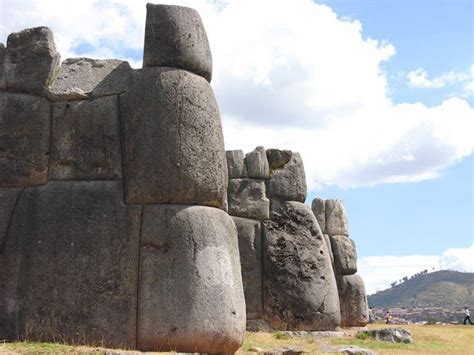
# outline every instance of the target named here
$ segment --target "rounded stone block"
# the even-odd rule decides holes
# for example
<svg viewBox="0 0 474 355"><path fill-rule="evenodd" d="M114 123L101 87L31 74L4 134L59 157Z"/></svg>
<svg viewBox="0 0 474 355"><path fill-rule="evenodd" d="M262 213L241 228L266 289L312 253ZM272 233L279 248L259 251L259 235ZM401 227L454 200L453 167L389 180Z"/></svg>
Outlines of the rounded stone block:
<svg viewBox="0 0 474 355"><path fill-rule="evenodd" d="M0 186L7 187L19 187L46 184L48 176L49 147L50 139L51 105L45 98L23 94L0 93Z"/></svg>
<svg viewBox="0 0 474 355"><path fill-rule="evenodd" d="M332 235L342 235L349 236L348 228L348 224L346 212L341 200L333 199L329 199L325 201L325 205L326 233L331 236Z"/></svg>
<svg viewBox="0 0 474 355"><path fill-rule="evenodd" d="M203 205L224 208L227 195L228 178L222 128L217 104L210 85L201 77L183 70L167 68L145 68L136 72L127 92L121 96L121 113L124 136L124 172L126 195L126 202L133 204L158 204L162 203Z"/></svg>
<svg viewBox="0 0 474 355"><path fill-rule="evenodd" d="M268 179L270 176L270 171L265 149L263 146L258 146L251 152L246 154L245 159L246 166L249 178L260 179Z"/></svg>
<svg viewBox="0 0 474 355"><path fill-rule="evenodd" d="M58 341L125 348L135 348L139 241L141 206L128 206L123 203L122 181L92 181L88 182L50 181L46 186L25 188L13 213L4 252L0 262L0 326L6 326L1 331L6 332L9 339L27 338L29 340Z"/></svg>
<svg viewBox="0 0 474 355"><path fill-rule="evenodd" d="M348 275L344 276L336 276L337 280L341 311L341 326L346 327L358 327L365 326L368 322L368 305L364 282L359 275Z"/></svg>
<svg viewBox="0 0 474 355"><path fill-rule="evenodd" d="M170 5L161 5L147 4L147 8L143 65L145 67L172 67L184 69L195 73L203 77L210 82L212 77L212 57L206 33L201 18L196 10L186 7Z"/></svg>
<svg viewBox="0 0 474 355"><path fill-rule="evenodd" d="M251 179L230 179L228 187L228 206L229 214L240 217L262 220L269 219L270 207L270 202L267 198L265 192L265 182Z"/></svg>
<svg viewBox="0 0 474 355"><path fill-rule="evenodd" d="M235 178L245 178L248 176L244 158L244 154L242 150L233 150L229 151L226 151L226 155L228 170L228 174L230 179Z"/></svg>
<svg viewBox="0 0 474 355"><path fill-rule="evenodd" d="M163 205L146 205L143 212L142 233L140 257L140 277L138 303L137 348L144 351L176 351L180 352L233 353L239 348L243 340L246 325L245 318L245 302L242 284L237 235L236 228L231 218L223 210L201 206Z"/></svg>
<svg viewBox="0 0 474 355"><path fill-rule="evenodd" d="M3 61L3 71L5 86L8 89L41 95L43 95L46 89L53 79L58 69L60 61L60 56L55 47L53 32L48 27L36 27L34 28L26 29L20 32L9 34L7 41L7 45Z"/></svg>
<svg viewBox="0 0 474 355"><path fill-rule="evenodd" d="M317 219L323 233L326 233L326 219L325 204L325 200L320 198L314 198L312 202L312 203L311 207Z"/></svg>
<svg viewBox="0 0 474 355"><path fill-rule="evenodd" d="M301 203L295 202L288 202L280 205L277 213L272 213L272 221L264 221L263 250L264 280L263 284L264 296L264 318L273 328L281 330L333 330L340 324L340 313L336 282L332 267L329 253L317 221L309 207Z"/></svg>
<svg viewBox="0 0 474 355"><path fill-rule="evenodd" d="M329 237L331 242L332 251L334 256L334 261L335 271L336 275L349 275L357 273L357 256L355 244L353 240L346 236L335 235Z"/></svg>
<svg viewBox="0 0 474 355"><path fill-rule="evenodd" d="M307 189L306 180L303 162L299 153L293 153L288 163L279 169L272 171L272 175L268 184L268 195L273 199L277 199L285 201L293 201L304 202L307 194Z"/></svg>

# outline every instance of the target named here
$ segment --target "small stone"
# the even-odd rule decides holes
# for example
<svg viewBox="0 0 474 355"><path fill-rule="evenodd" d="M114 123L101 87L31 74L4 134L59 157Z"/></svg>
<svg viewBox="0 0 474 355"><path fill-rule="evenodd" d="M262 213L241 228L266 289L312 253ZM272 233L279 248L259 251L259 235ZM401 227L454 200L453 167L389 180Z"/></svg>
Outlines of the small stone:
<svg viewBox="0 0 474 355"><path fill-rule="evenodd" d="M70 58L63 61L56 77L52 84L48 87L47 96L50 100L55 101L78 100L123 93L127 88L132 70L128 62L113 59L109 60L101 60L86 58Z"/></svg>
<svg viewBox="0 0 474 355"><path fill-rule="evenodd" d="M291 159L283 168L273 171L271 178L268 184L268 195L273 199L277 199L285 201L292 201L305 202L307 191L306 179L304 169L303 162L299 153L293 153Z"/></svg>
<svg viewBox="0 0 474 355"><path fill-rule="evenodd" d="M24 30L20 32L9 34L7 41L7 47L4 55L3 64L3 70L5 85L6 89L39 95L43 95L46 89L55 76L57 72L60 61L60 54L57 52L52 31L46 27L37 27Z"/></svg>
<svg viewBox="0 0 474 355"><path fill-rule="evenodd" d="M368 322L368 308L367 297L363 280L359 275L348 275L344 276L336 276L341 310L341 326L346 327L360 327L365 326Z"/></svg>
<svg viewBox="0 0 474 355"><path fill-rule="evenodd" d="M261 146L257 146L252 152L246 154L245 160L248 174L249 178L262 179L268 179L270 176L270 172L265 150L265 148Z"/></svg>
<svg viewBox="0 0 474 355"><path fill-rule="evenodd" d="M323 233L326 233L326 223L325 204L325 200L320 198L314 198L312 202L312 209L317 219Z"/></svg>
<svg viewBox="0 0 474 355"><path fill-rule="evenodd" d="M169 67L178 68L190 71L203 77L210 82L212 77L212 57L205 29L201 19L197 11L188 7L168 5L157 5L148 3L147 8L143 65L145 67Z"/></svg>
<svg viewBox="0 0 474 355"><path fill-rule="evenodd" d="M290 160L292 156L292 152L290 150L268 149L266 152L267 158L269 165L271 171L283 168Z"/></svg>
<svg viewBox="0 0 474 355"><path fill-rule="evenodd" d="M355 244L353 240L346 236L337 235L329 236L331 243L332 251L334 258L334 262L336 275L351 275L357 273L357 256Z"/></svg>
<svg viewBox="0 0 474 355"><path fill-rule="evenodd" d="M265 184L264 182L251 179L230 179L228 186L228 206L229 214L233 216L262 220L269 219L270 213L270 202L267 198L265 192Z"/></svg>
<svg viewBox="0 0 474 355"><path fill-rule="evenodd" d="M226 151L226 155L228 171L229 178L245 178L248 176L244 158L244 154L242 150L233 150L229 151Z"/></svg>
<svg viewBox="0 0 474 355"><path fill-rule="evenodd" d="M326 234L331 235L342 235L349 236L347 218L345 209L341 201L333 199L329 199L325 201L326 229Z"/></svg>

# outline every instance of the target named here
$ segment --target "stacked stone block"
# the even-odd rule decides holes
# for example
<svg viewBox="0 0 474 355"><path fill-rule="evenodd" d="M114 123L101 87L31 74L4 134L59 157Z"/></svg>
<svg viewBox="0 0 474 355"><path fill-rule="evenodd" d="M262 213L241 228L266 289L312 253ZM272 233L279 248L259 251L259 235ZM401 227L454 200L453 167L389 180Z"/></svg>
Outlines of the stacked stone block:
<svg viewBox="0 0 474 355"><path fill-rule="evenodd" d="M337 281L341 312L341 325L345 327L358 326L363 326L367 324L368 320L368 309L367 298L363 281L359 275L355 275L357 271L357 255L354 241L349 236L348 221L345 209L340 200L315 198L312 203L312 209L321 227L327 246L332 250L333 260L333 266Z"/></svg>
<svg viewBox="0 0 474 355"><path fill-rule="evenodd" d="M340 323L340 314L336 282L331 263L331 256L318 223L310 208L304 204L307 191L303 163L300 154L285 150L258 148L245 155L241 150L226 151L229 178L228 199L228 207L238 231L242 273L247 309L247 323L249 329L262 329L266 327L282 330L326 330L335 329Z"/></svg>
<svg viewBox="0 0 474 355"><path fill-rule="evenodd" d="M189 352L234 352L242 342L245 329L245 309L236 227L226 211L228 177L219 111L211 88L212 60L204 28L198 13L189 8L148 4L145 39L144 69L132 70L128 63L116 60L67 59L60 66L51 31L43 26L9 35L7 46L0 45L0 338L72 342L148 350L175 350Z"/></svg>

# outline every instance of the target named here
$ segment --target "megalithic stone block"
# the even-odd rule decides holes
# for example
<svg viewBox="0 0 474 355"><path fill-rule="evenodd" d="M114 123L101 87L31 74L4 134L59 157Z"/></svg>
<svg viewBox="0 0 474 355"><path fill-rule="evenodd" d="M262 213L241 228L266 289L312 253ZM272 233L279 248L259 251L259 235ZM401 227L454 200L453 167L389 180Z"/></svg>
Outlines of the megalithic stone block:
<svg viewBox="0 0 474 355"><path fill-rule="evenodd" d="M277 199L285 201L293 201L304 202L307 194L307 189L306 180L303 162L299 153L293 153L288 163L281 168L273 171L270 181L268 183L268 195L273 199Z"/></svg>
<svg viewBox="0 0 474 355"><path fill-rule="evenodd" d="M317 219L323 233L326 233L326 219L325 204L325 200L320 198L314 198L312 202L312 206L311 207Z"/></svg>
<svg viewBox="0 0 474 355"><path fill-rule="evenodd" d="M126 202L134 204L158 204L162 203L183 204L196 204L224 208L226 199L228 179L222 128L217 104L209 83L199 76L184 70L167 68L145 68L136 72L129 89L121 98L121 116L123 120Z"/></svg>
<svg viewBox="0 0 474 355"><path fill-rule="evenodd" d="M126 206L123 201L122 181L50 181L46 186L25 188L15 209L8 232L5 249L0 262L0 327L0 331L7 332L8 339L26 338L30 340L57 341L59 336L64 342L93 344L124 348L135 348L136 330L136 312L140 221L142 206Z"/></svg>
<svg viewBox="0 0 474 355"><path fill-rule="evenodd" d="M265 192L265 182L251 179L230 179L228 187L228 206L229 214L240 217L262 220L269 219L270 213L270 202L267 198Z"/></svg>
<svg viewBox="0 0 474 355"><path fill-rule="evenodd" d="M230 216L221 210L204 206L156 205L144 206L140 260L140 277L138 303L137 348L142 350L216 353L234 353L241 345L245 331L245 302L243 290L236 228Z"/></svg>
<svg viewBox="0 0 474 355"><path fill-rule="evenodd" d="M264 318L273 328L281 330L333 330L340 325L340 311L335 278L331 264L330 256L318 224L310 208L303 203L293 202L286 202L278 208L279 213L272 213L272 220L263 222L264 228L263 240L264 282Z"/></svg>
<svg viewBox="0 0 474 355"><path fill-rule="evenodd" d="M329 199L325 201L326 230L327 235L342 235L349 236L348 228L348 224L346 212L344 207L341 201L336 199Z"/></svg>
<svg viewBox="0 0 474 355"><path fill-rule="evenodd" d="M5 245L6 235L12 213L23 188L0 188L0 255L3 251L4 245Z"/></svg>
<svg viewBox="0 0 474 355"><path fill-rule="evenodd" d="M341 310L341 326L346 327L356 327L365 326L368 322L368 305L364 282L359 275L336 276L337 281Z"/></svg>
<svg viewBox="0 0 474 355"><path fill-rule="evenodd" d="M56 180L113 180L122 178L122 166L120 142L120 127L117 96L109 96L91 100L86 100L57 103L53 105L52 131L50 165L49 178Z"/></svg>
<svg viewBox="0 0 474 355"><path fill-rule="evenodd" d="M48 173L49 149L50 135L51 105L46 99L36 96L22 94L0 93L0 187L14 187L39 185L47 183Z"/></svg>
<svg viewBox="0 0 474 355"><path fill-rule="evenodd" d="M206 33L201 19L197 11L187 7L168 5L161 5L147 4L147 11L145 31L145 38L143 62L143 67L170 67L179 68L193 72L203 77L210 82L212 77L212 57Z"/></svg>
<svg viewBox="0 0 474 355"><path fill-rule="evenodd" d="M259 179L268 179L270 176L270 171L265 149L263 146L258 146L251 152L246 154L245 160L246 164L247 171L250 178Z"/></svg>
<svg viewBox="0 0 474 355"><path fill-rule="evenodd" d="M331 242L332 251L334 256L334 261L335 271L336 275L349 275L357 273L357 256L355 244L353 240L346 236L335 235L329 237Z"/></svg>
<svg viewBox="0 0 474 355"><path fill-rule="evenodd" d="M20 32L9 34L7 41L7 45L3 61L3 68L2 72L4 76L3 80L7 89L40 95L44 94L46 89L53 80L60 63L60 56L55 47L53 32L48 27L36 27L34 28L26 29Z"/></svg>
<svg viewBox="0 0 474 355"><path fill-rule="evenodd" d="M238 232L239 247L242 272L242 277L245 296L247 320L262 318L262 251L261 247L262 241L262 235L261 222L249 219L236 217L232 217Z"/></svg>
<svg viewBox="0 0 474 355"><path fill-rule="evenodd" d="M235 178L244 178L248 177L247 169L245 163L243 150L232 150L230 151L226 151L226 155L228 170L228 174L230 179Z"/></svg>

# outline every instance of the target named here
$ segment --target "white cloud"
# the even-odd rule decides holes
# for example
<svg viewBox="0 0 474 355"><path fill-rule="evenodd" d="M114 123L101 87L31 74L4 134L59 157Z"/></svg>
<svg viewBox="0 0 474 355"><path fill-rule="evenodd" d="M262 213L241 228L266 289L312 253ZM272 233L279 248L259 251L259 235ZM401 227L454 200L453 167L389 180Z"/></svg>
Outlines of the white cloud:
<svg viewBox="0 0 474 355"><path fill-rule="evenodd" d="M457 72L452 71L444 73L430 80L426 71L422 68L418 68L406 74L409 81L409 86L417 88L442 88L448 85L461 82L471 81L470 86L472 83L473 77L471 73L467 73Z"/></svg>
<svg viewBox="0 0 474 355"><path fill-rule="evenodd" d="M358 262L358 272L364 280L368 294L372 294L380 290L388 288L392 282L397 281L405 276L409 277L417 273L426 269L429 271L447 270L469 272L474 272L474 243L470 246L465 248L447 249L440 255L429 256L419 255L391 256L370 256L360 258Z"/></svg>
<svg viewBox="0 0 474 355"><path fill-rule="evenodd" d="M431 108L421 103L394 104L389 95L387 76L382 65L396 54L394 45L362 37L362 24L356 20L341 20L329 7L316 4L309 0L288 1L278 0L190 0L186 1L168 1L197 8L205 23L213 53L214 67L213 85L221 110L227 149L251 150L257 145L292 149L302 152L310 188L322 185L356 186L383 183L419 181L438 177L448 166L473 153L474 145L470 132L474 131L474 109L462 98L452 97ZM86 44L92 57L119 57L140 64L137 54L142 52L146 1L113 0L103 1L85 0L71 4L61 0L42 1L34 0L3 0L0 39L5 39L8 33L32 26L47 25L53 28L63 57L76 56L79 46Z"/></svg>

